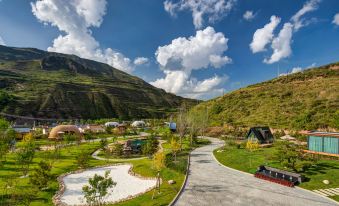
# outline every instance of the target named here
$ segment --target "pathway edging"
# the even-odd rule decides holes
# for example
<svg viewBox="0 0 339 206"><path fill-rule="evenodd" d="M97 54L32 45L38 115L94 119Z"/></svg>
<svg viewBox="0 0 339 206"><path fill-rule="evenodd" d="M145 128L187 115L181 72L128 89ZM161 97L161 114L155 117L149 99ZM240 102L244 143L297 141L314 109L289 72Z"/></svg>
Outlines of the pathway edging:
<svg viewBox="0 0 339 206"><path fill-rule="evenodd" d="M188 161L187 165L186 172L184 180L180 189L174 198L169 204L169 206L173 206L179 198L186 185L188 177L189 170L190 164L190 152L188 156Z"/></svg>

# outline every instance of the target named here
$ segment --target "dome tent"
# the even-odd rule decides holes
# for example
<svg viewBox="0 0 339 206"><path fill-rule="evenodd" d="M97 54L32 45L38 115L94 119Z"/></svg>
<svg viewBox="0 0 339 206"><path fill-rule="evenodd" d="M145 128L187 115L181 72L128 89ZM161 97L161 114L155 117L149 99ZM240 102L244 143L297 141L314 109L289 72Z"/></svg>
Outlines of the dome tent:
<svg viewBox="0 0 339 206"><path fill-rule="evenodd" d="M82 137L82 135L79 129L74 125L59 125L51 129L48 139L62 139L62 136L65 134L71 134L76 135Z"/></svg>

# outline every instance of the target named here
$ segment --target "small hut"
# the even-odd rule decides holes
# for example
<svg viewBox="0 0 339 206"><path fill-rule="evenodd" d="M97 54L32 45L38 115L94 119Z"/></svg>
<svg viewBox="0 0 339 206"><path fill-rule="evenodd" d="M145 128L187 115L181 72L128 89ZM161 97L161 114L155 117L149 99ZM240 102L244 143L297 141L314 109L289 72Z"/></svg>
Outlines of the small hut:
<svg viewBox="0 0 339 206"><path fill-rule="evenodd" d="M249 132L247 134L246 139L257 139L260 144L268 144L273 143L273 141L274 139L272 134L270 128L265 126L266 127L254 127L250 128Z"/></svg>
<svg viewBox="0 0 339 206"><path fill-rule="evenodd" d="M75 125L59 125L55 127L51 130L51 131L48 138L51 139L57 140L62 139L63 135L66 134L70 134L75 135L79 137L82 137L82 135L79 130Z"/></svg>

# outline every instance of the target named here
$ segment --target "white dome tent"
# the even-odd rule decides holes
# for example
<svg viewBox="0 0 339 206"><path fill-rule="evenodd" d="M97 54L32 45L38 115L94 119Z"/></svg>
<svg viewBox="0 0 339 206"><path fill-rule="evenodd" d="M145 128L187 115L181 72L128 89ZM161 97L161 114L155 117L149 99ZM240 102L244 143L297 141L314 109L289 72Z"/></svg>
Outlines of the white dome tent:
<svg viewBox="0 0 339 206"><path fill-rule="evenodd" d="M118 122L106 122L105 125L105 127L116 127L120 125Z"/></svg>
<svg viewBox="0 0 339 206"><path fill-rule="evenodd" d="M133 127L145 127L146 125L147 124L143 121L135 121L130 125Z"/></svg>

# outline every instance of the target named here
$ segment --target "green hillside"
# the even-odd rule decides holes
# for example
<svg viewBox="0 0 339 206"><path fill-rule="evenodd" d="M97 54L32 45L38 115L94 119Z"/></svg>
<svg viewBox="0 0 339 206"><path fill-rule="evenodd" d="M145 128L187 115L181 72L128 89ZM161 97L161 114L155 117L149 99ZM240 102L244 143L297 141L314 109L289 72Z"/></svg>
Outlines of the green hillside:
<svg viewBox="0 0 339 206"><path fill-rule="evenodd" d="M339 128L339 62L324 66L306 70L306 71L276 78L265 82L249 86L229 93L221 97L197 105L194 109L202 110L208 107L212 125L219 125L226 124L240 126L268 125L274 128L297 129Z"/></svg>
<svg viewBox="0 0 339 206"><path fill-rule="evenodd" d="M167 113L173 111L184 102L192 105L195 101L170 94L161 89L156 88L139 78L135 77L113 68L106 64L80 58L76 56L47 52L36 49L26 48L17 48L0 46L0 112L4 113L24 116L48 118L80 118L85 119L108 118L114 117L123 119L161 117Z"/></svg>

